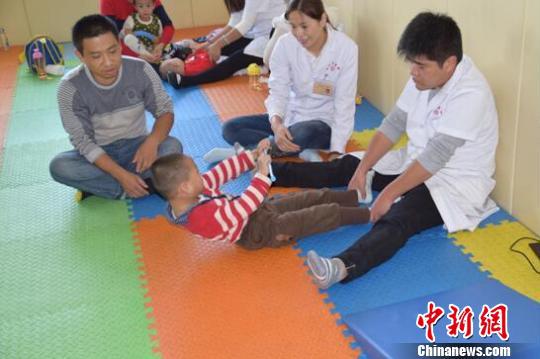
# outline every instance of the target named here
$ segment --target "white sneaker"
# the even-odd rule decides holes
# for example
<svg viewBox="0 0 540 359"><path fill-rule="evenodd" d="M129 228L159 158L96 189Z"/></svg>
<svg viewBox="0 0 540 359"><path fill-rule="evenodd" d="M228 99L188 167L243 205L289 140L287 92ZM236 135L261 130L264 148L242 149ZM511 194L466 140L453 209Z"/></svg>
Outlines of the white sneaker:
<svg viewBox="0 0 540 359"><path fill-rule="evenodd" d="M202 158L208 163L214 163L219 162L238 154L244 151L244 148L239 144L235 142L234 147L226 148L215 148L206 153Z"/></svg>
<svg viewBox="0 0 540 359"><path fill-rule="evenodd" d="M361 204L367 204L371 203L373 199L372 188L372 183L375 172L371 170L366 174L365 193L366 194L365 198L361 198L361 194L359 190L358 193L358 202Z"/></svg>
<svg viewBox="0 0 540 359"><path fill-rule="evenodd" d="M322 162L322 159L318 152L318 150L310 149L305 149L298 154L298 157L302 159L307 162Z"/></svg>

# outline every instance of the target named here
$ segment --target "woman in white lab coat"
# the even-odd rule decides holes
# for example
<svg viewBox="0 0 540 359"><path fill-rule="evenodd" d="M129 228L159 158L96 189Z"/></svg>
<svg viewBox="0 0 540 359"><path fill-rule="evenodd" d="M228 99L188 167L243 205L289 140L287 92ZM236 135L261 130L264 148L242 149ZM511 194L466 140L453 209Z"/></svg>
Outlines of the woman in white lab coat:
<svg viewBox="0 0 540 359"><path fill-rule="evenodd" d="M347 35L334 29L330 23L321 0L292 0L284 14L291 26L291 33L282 36L277 42L270 58L271 75L269 81L270 94L265 102L268 114L241 117L231 120L224 125L223 134L225 140L231 144L238 143L244 146L253 146L266 137L273 136L275 141L272 150L274 156L286 155L301 153L301 157L310 160L318 160L318 153L312 149L328 150L336 156L345 152L345 146L353 130L358 67L358 47Z"/></svg>
<svg viewBox="0 0 540 359"><path fill-rule="evenodd" d="M251 63L263 64L263 53L272 28L272 19L283 13L286 7L286 0L224 0L230 16L227 26L213 36L208 36L206 47L212 59L217 62L221 55L228 56L225 60L219 62L212 68L199 74L190 76L182 76L184 65L182 60L176 58L164 61L160 67L160 72L167 75L168 82L175 88L185 87L223 80L231 76L236 72L247 67Z"/></svg>

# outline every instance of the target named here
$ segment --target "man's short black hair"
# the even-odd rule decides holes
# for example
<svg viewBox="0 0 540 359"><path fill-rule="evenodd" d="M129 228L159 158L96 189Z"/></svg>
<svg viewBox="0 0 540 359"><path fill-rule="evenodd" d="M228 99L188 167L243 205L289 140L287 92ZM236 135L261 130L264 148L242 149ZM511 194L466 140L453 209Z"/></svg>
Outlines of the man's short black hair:
<svg viewBox="0 0 540 359"><path fill-rule="evenodd" d="M425 56L432 61L436 61L441 67L445 60L452 56L456 56L458 64L461 60L463 55L461 33L459 28L455 21L450 17L446 15L429 12L424 12L419 14L408 24L399 41L397 49L398 54L408 60L411 60L418 56Z"/></svg>
<svg viewBox="0 0 540 359"><path fill-rule="evenodd" d="M117 39L119 35L117 27L110 19L102 15L96 14L92 15L85 16L76 22L72 30L72 40L75 47L82 55L83 51L83 47L82 44L84 39L96 37L103 34L112 33Z"/></svg>

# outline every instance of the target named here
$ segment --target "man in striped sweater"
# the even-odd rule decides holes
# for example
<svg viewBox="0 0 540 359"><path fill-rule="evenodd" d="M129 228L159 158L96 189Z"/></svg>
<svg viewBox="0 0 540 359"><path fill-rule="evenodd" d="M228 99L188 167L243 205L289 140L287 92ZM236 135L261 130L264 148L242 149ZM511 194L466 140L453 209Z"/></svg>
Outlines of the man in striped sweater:
<svg viewBox="0 0 540 359"><path fill-rule="evenodd" d="M88 15L79 20L73 28L73 42L82 64L68 73L58 85L58 102L63 125L68 134L74 149L57 155L50 164L50 174L56 181L78 189L81 200L90 194L113 199L128 197L134 198L148 195L152 190L149 168L158 157L172 153L182 153L181 143L175 138L168 136L174 120L172 101L164 89L160 78L145 61L128 57L122 57L118 31L113 23L102 15ZM155 122L149 134L147 129L145 111L152 113Z"/></svg>
<svg viewBox="0 0 540 359"><path fill-rule="evenodd" d="M220 163L209 171L201 175L190 156L176 154L165 156L157 160L151 168L156 189L169 201L167 215L174 224L183 225L194 234L202 238L238 244L247 249L257 249L265 247L279 247L290 243L301 237L334 229L342 225L365 223L369 220L369 209L358 207L358 195L356 190L348 191L313 190L284 195L279 198L266 199L271 183L268 176L271 159L267 152L270 145L269 140L263 140L255 150L243 152ZM246 190L239 196L232 196L221 192L220 187L230 180L256 167L256 172Z"/></svg>

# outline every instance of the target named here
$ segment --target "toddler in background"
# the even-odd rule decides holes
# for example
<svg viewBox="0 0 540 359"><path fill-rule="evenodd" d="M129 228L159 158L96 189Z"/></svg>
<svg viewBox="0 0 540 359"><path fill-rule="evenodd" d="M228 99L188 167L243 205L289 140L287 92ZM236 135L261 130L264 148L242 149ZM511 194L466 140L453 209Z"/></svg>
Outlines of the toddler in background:
<svg viewBox="0 0 540 359"><path fill-rule="evenodd" d="M205 58L205 54L200 51L196 51L192 54L198 45L192 40L184 40L176 44L169 44L165 45L159 41L163 31L161 22L158 16L153 13L155 6L155 0L135 0L134 4L136 12L129 16L126 20L120 35L126 46L139 55L143 55L156 58L158 61L172 58L176 58L180 60L181 68L180 73L188 72L192 74L198 71L203 71L214 64L210 60Z"/></svg>
<svg viewBox="0 0 540 359"><path fill-rule="evenodd" d="M120 35L126 46L139 55L156 56L161 57L165 45L159 42L163 30L161 20L153 13L155 6L155 0L135 0L134 5L136 12L126 18L122 29Z"/></svg>

